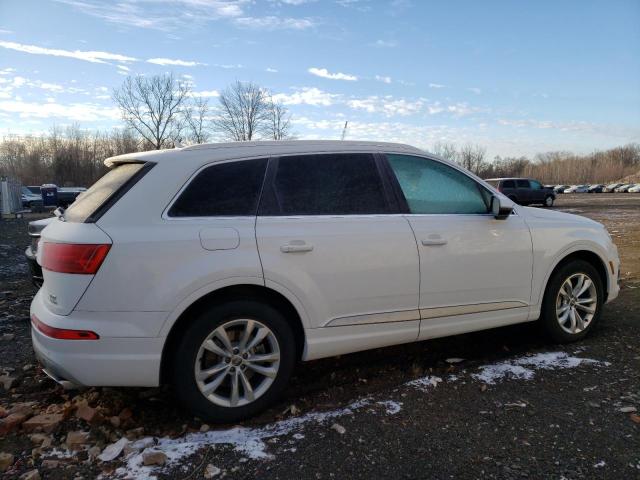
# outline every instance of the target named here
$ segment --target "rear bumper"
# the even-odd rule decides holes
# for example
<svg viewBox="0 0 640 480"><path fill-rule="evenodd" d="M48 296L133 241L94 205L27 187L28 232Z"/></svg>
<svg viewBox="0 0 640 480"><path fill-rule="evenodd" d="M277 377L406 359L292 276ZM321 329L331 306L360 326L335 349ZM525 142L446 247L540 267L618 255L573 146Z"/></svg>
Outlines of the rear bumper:
<svg viewBox="0 0 640 480"><path fill-rule="evenodd" d="M52 338L45 335L32 325L32 342L36 357L43 365L48 374L58 382L65 381L78 386L128 386L151 387L159 385L161 356L165 338L161 337L139 337L135 338L103 337L97 340L61 340ZM31 305L31 311L40 321L49 326L69 328L69 317L62 317L49 312L41 298L41 292L38 292ZM76 327L82 330L83 324ZM89 311L85 315L92 315Z"/></svg>

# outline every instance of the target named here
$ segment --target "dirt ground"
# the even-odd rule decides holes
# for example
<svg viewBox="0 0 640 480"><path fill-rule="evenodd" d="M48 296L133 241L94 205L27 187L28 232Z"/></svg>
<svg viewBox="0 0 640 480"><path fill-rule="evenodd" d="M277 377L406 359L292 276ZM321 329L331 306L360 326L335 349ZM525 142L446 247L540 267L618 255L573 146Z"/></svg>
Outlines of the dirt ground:
<svg viewBox="0 0 640 480"><path fill-rule="evenodd" d="M554 345L539 333L534 323L371 351L300 364L283 399L266 413L239 426L208 426L179 408L169 389L94 389L67 393L39 372L30 345L29 305L35 290L29 283L23 252L28 242L26 220L0 221L0 416L5 422L12 412L33 416L44 412L61 415L51 431L38 437L19 429L0 436L0 467L11 457L2 478L17 478L36 469L44 479L112 478L337 478L572 478L640 479L640 261L640 194L580 194L559 196L555 209L587 216L605 224L619 248L622 261L622 289L619 299L605 307L600 325L584 342L568 346ZM94 457L108 445L124 437L130 439L126 451L108 463ZM163 467L143 467L143 453L162 452L168 457Z"/></svg>

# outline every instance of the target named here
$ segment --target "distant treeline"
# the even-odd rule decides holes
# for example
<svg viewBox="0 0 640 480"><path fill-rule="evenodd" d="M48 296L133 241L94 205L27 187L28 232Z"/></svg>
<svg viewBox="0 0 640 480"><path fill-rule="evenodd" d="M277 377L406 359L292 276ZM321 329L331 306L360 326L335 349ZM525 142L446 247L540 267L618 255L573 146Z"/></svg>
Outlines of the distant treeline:
<svg viewBox="0 0 640 480"><path fill-rule="evenodd" d="M54 183L60 186L89 186L107 171L102 162L109 157L130 152L150 150L154 146L144 141L131 130L116 129L104 132L87 132L75 125L66 129L54 128L48 134L39 136L6 136L0 140L0 176L7 175L17 177L25 185L39 185L45 183ZM565 152L541 153L532 158L522 157L495 157L493 161L487 160L484 147L468 144L459 147L453 144L436 144L433 149L434 153L457 162L483 178L500 177L528 177L535 178L546 184L572 184L613 182L628 176L640 174L640 144L633 144L582 155Z"/></svg>

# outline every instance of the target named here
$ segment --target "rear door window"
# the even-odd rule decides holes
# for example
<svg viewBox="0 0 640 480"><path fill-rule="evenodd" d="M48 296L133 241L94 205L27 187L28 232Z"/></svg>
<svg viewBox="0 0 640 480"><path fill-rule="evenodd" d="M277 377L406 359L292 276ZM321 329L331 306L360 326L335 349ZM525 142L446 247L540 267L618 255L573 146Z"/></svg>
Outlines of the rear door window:
<svg viewBox="0 0 640 480"><path fill-rule="evenodd" d="M512 180L505 180L504 182L503 180L502 187L503 189L510 188L515 188L515 182Z"/></svg>
<svg viewBox="0 0 640 480"><path fill-rule="evenodd" d="M373 154L361 153L339 153L289 156L279 158L270 191L264 195L260 215L355 215L389 213L389 208L382 180Z"/></svg>
<svg viewBox="0 0 640 480"><path fill-rule="evenodd" d="M255 216L268 159L259 159L235 161L211 165L198 173L171 207L168 213L169 217L205 217L228 216Z"/></svg>
<svg viewBox="0 0 640 480"><path fill-rule="evenodd" d="M137 162L139 163L130 163L118 164L110 170L87 190L81 193L71 205L64 211L64 221L69 222L80 223L88 221L95 221L95 215L121 189L128 188L139 179L143 173L143 169L149 164Z"/></svg>

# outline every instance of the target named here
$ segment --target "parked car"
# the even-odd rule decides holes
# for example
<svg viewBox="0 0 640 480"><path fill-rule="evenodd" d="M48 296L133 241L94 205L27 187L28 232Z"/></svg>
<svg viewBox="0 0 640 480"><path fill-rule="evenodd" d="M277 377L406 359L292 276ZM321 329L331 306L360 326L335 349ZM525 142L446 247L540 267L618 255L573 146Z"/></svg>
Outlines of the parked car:
<svg viewBox="0 0 640 480"><path fill-rule="evenodd" d="M590 185L588 189L588 193L602 193L605 186L604 184L592 184L594 185Z"/></svg>
<svg viewBox="0 0 640 480"><path fill-rule="evenodd" d="M538 320L556 342L570 342L584 338L597 322L604 304L618 296L619 259L616 247L602 224L576 215L519 206L462 167L409 146L376 142L325 141L267 141L201 145L171 150L127 154L106 160L107 174L42 230L36 254L45 279L31 306L32 344L48 375L67 385L148 386L170 383L181 401L203 420L231 423L264 410L285 388L296 362L523 322Z"/></svg>
<svg viewBox="0 0 640 480"><path fill-rule="evenodd" d="M576 193L587 193L589 188L589 185L574 185L564 191L565 194Z"/></svg>
<svg viewBox="0 0 640 480"><path fill-rule="evenodd" d="M42 198L40 194L36 194L32 192L29 188L23 186L21 192L21 196L22 206L25 208L31 208L42 204Z"/></svg>
<svg viewBox="0 0 640 480"><path fill-rule="evenodd" d="M31 277L32 282L36 287L41 287L43 282L43 275L41 266L37 263L37 252L42 230L50 223L56 219L53 216L48 218L31 221L28 225L28 234L31 240L30 245L25 249L25 254Z"/></svg>
<svg viewBox="0 0 640 480"><path fill-rule="evenodd" d="M570 185L556 185L553 190L555 194L559 194L564 193L564 191L568 188L570 188Z"/></svg>
<svg viewBox="0 0 640 480"><path fill-rule="evenodd" d="M618 187L614 190L617 193L624 193L628 191L628 189L634 186L634 184L626 183L628 184L624 184Z"/></svg>
<svg viewBox="0 0 640 480"><path fill-rule="evenodd" d="M636 184L636 185L628 189L627 193L640 193L640 184Z"/></svg>
<svg viewBox="0 0 640 480"><path fill-rule="evenodd" d="M80 194L87 190L85 187L59 187L57 190L57 199L58 197L57 206L66 208L72 203L73 203ZM41 188L40 186L27 186L26 189L28 189L33 195L37 195L41 202L42 201Z"/></svg>
<svg viewBox="0 0 640 480"><path fill-rule="evenodd" d="M533 179L519 178L495 178L485 180L503 194L513 201L521 205L540 204L546 207L552 207L556 197L552 189L543 187L541 183Z"/></svg>
<svg viewBox="0 0 640 480"><path fill-rule="evenodd" d="M614 183L606 186L603 190L606 193L610 193L615 191L615 189L623 185L622 183Z"/></svg>

